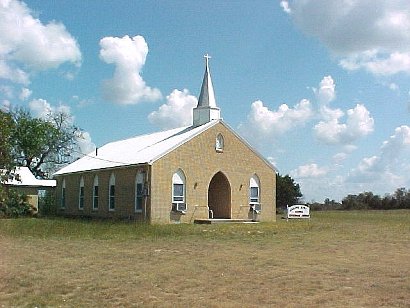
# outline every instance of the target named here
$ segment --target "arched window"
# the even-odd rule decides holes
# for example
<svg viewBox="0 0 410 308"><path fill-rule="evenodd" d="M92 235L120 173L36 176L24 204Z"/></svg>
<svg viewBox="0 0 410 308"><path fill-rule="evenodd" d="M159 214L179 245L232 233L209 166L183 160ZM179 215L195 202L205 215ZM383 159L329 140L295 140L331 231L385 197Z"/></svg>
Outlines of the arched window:
<svg viewBox="0 0 410 308"><path fill-rule="evenodd" d="M95 175L93 185L93 210L97 210L99 205L99 186L98 175Z"/></svg>
<svg viewBox="0 0 410 308"><path fill-rule="evenodd" d="M61 204L60 204L62 209L64 209L66 205L66 184L65 179L63 179L61 189Z"/></svg>
<svg viewBox="0 0 410 308"><path fill-rule="evenodd" d="M224 140L223 135L219 133L216 138L215 147L215 148L217 152L222 152L224 148Z"/></svg>
<svg viewBox="0 0 410 308"><path fill-rule="evenodd" d="M82 177L80 178L79 187L79 201L78 206L80 210L83 210L84 208L84 178Z"/></svg>
<svg viewBox="0 0 410 308"><path fill-rule="evenodd" d="M144 184L144 180L145 174L142 172L138 172L136 176L135 185L135 212L142 212L143 206Z"/></svg>
<svg viewBox="0 0 410 308"><path fill-rule="evenodd" d="M185 194L186 188L186 179L184 173L180 168L178 171L173 174L172 181L172 207L173 211L180 212L185 212L186 210Z"/></svg>
<svg viewBox="0 0 410 308"><path fill-rule="evenodd" d="M249 192L249 202L251 205L254 204L259 204L260 202L260 182L258 177L255 173L255 175L251 177L249 187L250 187Z"/></svg>
<svg viewBox="0 0 410 308"><path fill-rule="evenodd" d="M109 211L114 211L115 209L115 177L113 173L112 173L109 180Z"/></svg>

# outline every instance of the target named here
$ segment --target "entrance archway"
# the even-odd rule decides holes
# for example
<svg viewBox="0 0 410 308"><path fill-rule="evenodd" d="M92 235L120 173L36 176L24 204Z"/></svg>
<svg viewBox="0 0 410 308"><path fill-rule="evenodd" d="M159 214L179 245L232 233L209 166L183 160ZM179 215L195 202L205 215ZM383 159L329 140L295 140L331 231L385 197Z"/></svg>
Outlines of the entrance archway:
<svg viewBox="0 0 410 308"><path fill-rule="evenodd" d="M208 206L211 213L211 210L213 214L213 218L220 219L224 218L227 219L231 218L231 189L229 181L226 177L222 172L217 172L213 177L210 182L208 190ZM212 218L210 214L210 218Z"/></svg>

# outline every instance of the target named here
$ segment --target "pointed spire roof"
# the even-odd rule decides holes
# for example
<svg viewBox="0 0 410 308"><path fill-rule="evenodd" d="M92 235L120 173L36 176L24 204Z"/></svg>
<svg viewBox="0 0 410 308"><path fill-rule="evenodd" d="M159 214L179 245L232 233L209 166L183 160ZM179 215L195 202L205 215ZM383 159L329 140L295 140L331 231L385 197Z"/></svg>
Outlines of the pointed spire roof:
<svg viewBox="0 0 410 308"><path fill-rule="evenodd" d="M217 107L211 78L209 67L209 59L211 58L207 53L204 57L206 66L204 75L200 94L197 107L211 107L215 108Z"/></svg>

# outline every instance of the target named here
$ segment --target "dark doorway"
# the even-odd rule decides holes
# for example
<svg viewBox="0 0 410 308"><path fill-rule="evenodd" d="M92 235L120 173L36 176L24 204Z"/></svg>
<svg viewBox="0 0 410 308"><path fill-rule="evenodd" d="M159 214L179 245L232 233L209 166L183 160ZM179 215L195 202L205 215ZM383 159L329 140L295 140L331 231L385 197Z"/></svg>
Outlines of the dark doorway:
<svg viewBox="0 0 410 308"><path fill-rule="evenodd" d="M222 219L222 218L227 219L231 218L231 189L229 181L226 177L222 172L217 172L213 177L210 182L208 192L208 204L210 212L209 218Z"/></svg>

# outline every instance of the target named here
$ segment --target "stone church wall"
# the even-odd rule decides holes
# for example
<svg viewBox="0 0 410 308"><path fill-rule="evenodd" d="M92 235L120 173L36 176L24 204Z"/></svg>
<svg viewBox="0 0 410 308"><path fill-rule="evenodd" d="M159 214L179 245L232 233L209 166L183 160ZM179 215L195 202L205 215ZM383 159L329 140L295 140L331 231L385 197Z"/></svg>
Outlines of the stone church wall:
<svg viewBox="0 0 410 308"><path fill-rule="evenodd" d="M185 222L190 224L195 219L201 219L208 218L207 200L209 183L216 173L221 172L226 176L231 186L231 218L238 218L243 219L254 218L249 211L249 180L255 174L260 178L260 201L263 210L257 218L262 221L276 221L276 176L274 171L258 156L234 134L222 124L219 123L212 127L158 160L152 165L152 181L151 194L152 208L151 215L153 223ZM171 211L172 197L172 175L179 169L184 171L186 178L186 201L188 209L185 215L176 214ZM224 148L222 153L215 150L215 139L220 132L224 138Z"/></svg>
<svg viewBox="0 0 410 308"><path fill-rule="evenodd" d="M216 173L222 172L230 184L231 201L230 218L249 219L256 218L262 221L274 221L276 216L276 179L275 172L258 156L234 134L222 124L218 123L176 149L165 155L151 166L145 165L132 166L64 175L57 178L56 199L59 215L144 220L145 218L153 223L191 223L196 219L203 219L208 218L208 188L211 180ZM172 207L172 176L179 168L184 172L186 179L186 201L188 208L184 216L171 211ZM138 171L145 171L150 189L146 201L147 212L135 213L135 179ZM253 217L249 209L249 180L255 174L260 178L260 202L262 206L262 210L258 217ZM109 180L112 172L115 176L115 211L109 211ZM99 205L97 210L93 209L93 186L95 174L99 179ZM84 208L79 210L79 191L81 175L84 179ZM224 148L222 152L215 151L215 142L218 134L222 134L224 139ZM66 184L65 208L61 208L61 197L63 179Z"/></svg>
<svg viewBox="0 0 410 308"><path fill-rule="evenodd" d="M56 201L59 214L65 216L78 216L93 217L144 220L144 213L135 213L135 179L138 171L147 171L148 166L144 165L142 166L132 166L105 170L101 170L77 173L63 176L59 176L57 180ZM109 196L109 181L111 174L115 174L115 210L110 211L108 202ZM98 182L99 192L98 209L93 209L93 200L94 178L98 174ZM84 205L83 209L79 209L79 190L81 176L84 180ZM61 207L62 193L62 185L64 179L66 186L65 208ZM147 198L147 215L149 212L149 207L150 203L149 198Z"/></svg>

